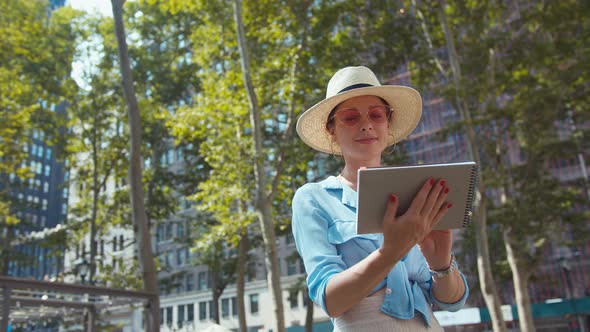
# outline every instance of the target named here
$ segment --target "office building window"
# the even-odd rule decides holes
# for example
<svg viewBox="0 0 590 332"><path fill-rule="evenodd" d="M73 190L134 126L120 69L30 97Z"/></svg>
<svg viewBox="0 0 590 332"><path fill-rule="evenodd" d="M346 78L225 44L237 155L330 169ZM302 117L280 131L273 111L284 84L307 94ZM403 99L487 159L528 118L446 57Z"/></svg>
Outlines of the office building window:
<svg viewBox="0 0 590 332"><path fill-rule="evenodd" d="M168 163L173 163L174 161L174 150L175 149L171 148L167 151L168 156L167 157Z"/></svg>
<svg viewBox="0 0 590 332"><path fill-rule="evenodd" d="M288 299L290 304L290 308L297 308L298 306L298 291L291 291L290 290Z"/></svg>
<svg viewBox="0 0 590 332"><path fill-rule="evenodd" d="M179 266L183 266L185 263L185 255L186 251L185 248L181 248L176 250L177 261L177 265Z"/></svg>
<svg viewBox="0 0 590 332"><path fill-rule="evenodd" d="M166 240L171 239L173 236L173 224L169 222L166 225Z"/></svg>
<svg viewBox="0 0 590 332"><path fill-rule="evenodd" d="M47 177L49 177L51 173L51 166L49 165L45 165L45 169L44 167L45 170L44 175Z"/></svg>
<svg viewBox="0 0 590 332"><path fill-rule="evenodd" d="M202 320L206 320L207 318L207 302L199 302L199 319Z"/></svg>
<svg viewBox="0 0 590 332"><path fill-rule="evenodd" d="M287 275L293 275L298 273L297 268L297 260L292 258L286 258L285 261L287 268Z"/></svg>
<svg viewBox="0 0 590 332"><path fill-rule="evenodd" d="M172 326L173 320L173 307L167 307L166 310L166 323L168 326Z"/></svg>
<svg viewBox="0 0 590 332"><path fill-rule="evenodd" d="M209 317L212 321L214 318L214 310L215 310L214 306L213 301L209 301Z"/></svg>
<svg viewBox="0 0 590 332"><path fill-rule="evenodd" d="M164 308L160 308L160 325L163 325L164 323Z"/></svg>
<svg viewBox="0 0 590 332"><path fill-rule="evenodd" d="M180 238L184 237L185 233L185 228L183 223L177 223L177 237Z"/></svg>
<svg viewBox="0 0 590 332"><path fill-rule="evenodd" d="M187 305L187 321L189 322L193 322L194 320L194 303L193 305L192 303Z"/></svg>
<svg viewBox="0 0 590 332"><path fill-rule="evenodd" d="M258 294L250 294L249 299L250 297L250 310L251 314L255 314L258 313L259 309L259 299Z"/></svg>
<svg viewBox="0 0 590 332"><path fill-rule="evenodd" d="M185 305L178 305L177 310L177 324L179 328L182 327L183 323L185 320Z"/></svg>
<svg viewBox="0 0 590 332"><path fill-rule="evenodd" d="M234 316L234 317L238 315L237 304L237 299L236 297L232 297L231 300L231 304L232 316Z"/></svg>
<svg viewBox="0 0 590 332"><path fill-rule="evenodd" d="M207 272L205 271L203 271L198 273L198 290L206 290L208 287L208 283Z"/></svg>
<svg viewBox="0 0 590 332"><path fill-rule="evenodd" d="M166 266L170 267L171 265L172 267L172 263L174 260L174 251L171 250L167 252L166 261Z"/></svg>
<svg viewBox="0 0 590 332"><path fill-rule="evenodd" d="M161 242L164 241L164 235L165 237L164 230L164 226L163 224L159 224L157 227L156 235L157 239L157 242Z"/></svg>
<svg viewBox="0 0 590 332"><path fill-rule="evenodd" d="M221 300L221 309L222 317L225 318L229 317L229 312L230 306L229 308L230 303L229 302L229 298L225 298Z"/></svg>
<svg viewBox="0 0 590 332"><path fill-rule="evenodd" d="M193 263L191 250L189 248L185 248L185 252L186 262L187 264L191 264Z"/></svg>
<svg viewBox="0 0 590 332"><path fill-rule="evenodd" d="M194 276L192 273L188 273L186 276L186 290L189 292L193 290L194 288Z"/></svg>
<svg viewBox="0 0 590 332"><path fill-rule="evenodd" d="M247 281L252 281L256 280L256 263L254 262L249 262L247 266Z"/></svg>

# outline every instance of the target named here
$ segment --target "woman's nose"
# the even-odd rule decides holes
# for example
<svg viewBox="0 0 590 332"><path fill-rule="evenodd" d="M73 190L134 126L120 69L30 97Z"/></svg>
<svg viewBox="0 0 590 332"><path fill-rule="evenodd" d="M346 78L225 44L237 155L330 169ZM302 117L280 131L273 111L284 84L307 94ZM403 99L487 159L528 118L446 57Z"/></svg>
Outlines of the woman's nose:
<svg viewBox="0 0 590 332"><path fill-rule="evenodd" d="M368 130L372 130L373 128L373 124L368 115L369 114L365 114L365 116L361 116L361 130L365 131Z"/></svg>

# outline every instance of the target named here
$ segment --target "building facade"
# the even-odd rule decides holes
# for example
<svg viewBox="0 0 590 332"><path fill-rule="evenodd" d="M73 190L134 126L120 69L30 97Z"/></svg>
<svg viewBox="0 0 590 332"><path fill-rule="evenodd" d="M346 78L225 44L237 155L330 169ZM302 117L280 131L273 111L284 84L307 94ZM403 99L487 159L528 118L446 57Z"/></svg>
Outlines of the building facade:
<svg viewBox="0 0 590 332"><path fill-rule="evenodd" d="M48 233L53 229L64 224L67 216L68 189L63 186L69 176L65 167L56 157L56 147L48 145L44 131L36 129L31 132L30 142L24 146L28 156L25 162L32 172L33 176L25 180L20 180L13 174L9 174L9 179L11 196L16 199L20 208L16 213L21 222L15 230L15 238L31 239L16 247L15 251L19 253L18 258L10 261L8 267L8 276L41 279L56 278L63 270L63 257L60 250L56 251L51 250L31 238L42 240L44 233ZM54 112L65 112L65 104L58 105L42 105Z"/></svg>

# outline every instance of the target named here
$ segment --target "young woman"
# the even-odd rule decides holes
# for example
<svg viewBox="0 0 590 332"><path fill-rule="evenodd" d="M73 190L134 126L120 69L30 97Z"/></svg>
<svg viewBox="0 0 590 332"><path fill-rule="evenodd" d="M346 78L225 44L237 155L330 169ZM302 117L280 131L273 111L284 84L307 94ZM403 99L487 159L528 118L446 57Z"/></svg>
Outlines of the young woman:
<svg viewBox="0 0 590 332"><path fill-rule="evenodd" d="M364 66L344 68L335 73L328 84L326 99L315 105L302 114L297 123L297 131L302 140L311 147L322 152L342 155L346 164L338 176L331 176L319 183L308 183L297 190L292 202L293 215L292 227L298 251L305 264L310 298L331 317L336 331L437 331L442 330L432 312L433 303L443 310L455 311L462 307L468 295L468 288L465 278L459 271L452 253L452 234L450 230L433 230L434 225L442 218L451 206L446 197L451 188L447 187L444 179L431 179L426 181L405 213L397 215L396 188L392 188L386 213L383 217L383 234L356 235L357 173L358 168L381 166L381 156L385 148L403 139L416 127L421 115L422 104L420 94L412 88L401 86L382 86L372 71Z"/></svg>

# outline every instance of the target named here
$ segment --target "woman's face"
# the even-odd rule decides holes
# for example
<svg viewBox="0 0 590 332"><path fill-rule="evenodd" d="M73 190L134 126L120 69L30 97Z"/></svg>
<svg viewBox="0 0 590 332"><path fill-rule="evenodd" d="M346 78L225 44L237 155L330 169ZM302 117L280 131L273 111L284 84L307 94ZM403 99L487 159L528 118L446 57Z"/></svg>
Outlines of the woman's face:
<svg viewBox="0 0 590 332"><path fill-rule="evenodd" d="M334 113L333 125L330 131L334 140L340 147L345 158L351 158L355 160L365 160L377 158L381 159L381 154L388 145L390 109L379 97L366 95L351 98L338 105Z"/></svg>

